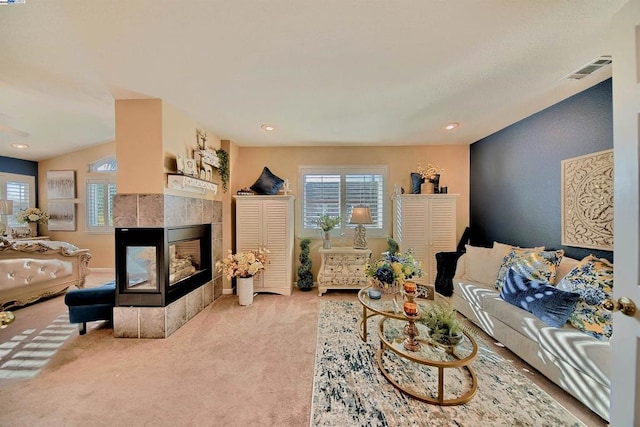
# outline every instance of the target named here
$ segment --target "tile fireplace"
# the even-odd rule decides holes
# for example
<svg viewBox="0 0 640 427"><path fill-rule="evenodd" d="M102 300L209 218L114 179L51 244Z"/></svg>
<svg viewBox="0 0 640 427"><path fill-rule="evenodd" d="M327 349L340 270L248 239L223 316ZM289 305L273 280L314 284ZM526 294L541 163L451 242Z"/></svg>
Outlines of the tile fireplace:
<svg viewBox="0 0 640 427"><path fill-rule="evenodd" d="M159 194L117 194L114 201L114 220L116 228L116 305L114 309L114 336L125 338L166 338L186 323L222 294L222 276L212 268L222 256L222 202L191 197Z"/></svg>

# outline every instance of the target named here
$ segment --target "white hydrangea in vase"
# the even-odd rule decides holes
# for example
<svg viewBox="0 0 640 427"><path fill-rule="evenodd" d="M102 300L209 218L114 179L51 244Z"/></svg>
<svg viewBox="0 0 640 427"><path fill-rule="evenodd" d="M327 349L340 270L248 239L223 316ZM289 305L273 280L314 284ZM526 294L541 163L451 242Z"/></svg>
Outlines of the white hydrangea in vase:
<svg viewBox="0 0 640 427"><path fill-rule="evenodd" d="M27 208L27 209L18 211L15 216L17 222L21 223L34 224L33 237L37 236L37 224L46 224L50 218L50 215L45 211L38 208Z"/></svg>

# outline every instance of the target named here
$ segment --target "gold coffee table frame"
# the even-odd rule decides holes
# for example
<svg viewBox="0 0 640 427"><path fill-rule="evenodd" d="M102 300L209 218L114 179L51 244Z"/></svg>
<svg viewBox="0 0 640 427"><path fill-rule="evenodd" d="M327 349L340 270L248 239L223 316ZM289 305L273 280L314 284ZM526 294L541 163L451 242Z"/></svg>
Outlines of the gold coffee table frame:
<svg viewBox="0 0 640 427"><path fill-rule="evenodd" d="M367 320L372 317L379 315L400 320L406 320L403 310L403 296L401 292L394 294L382 294L381 299L370 299L367 292L373 287L369 286L358 291L358 299L363 308L362 318L358 321L357 328L362 341L367 342ZM417 302L420 310L424 310L427 304L434 304L434 300L418 298L414 301ZM449 305L448 301L439 294L435 293L435 301L441 304Z"/></svg>
<svg viewBox="0 0 640 427"><path fill-rule="evenodd" d="M470 365L477 355L478 347L476 342L473 338L467 331L463 331L464 335L468 339L472 346L471 351L467 356L461 357L457 354L455 346L444 346L423 338L419 339L422 346L429 346L440 347L454 359L449 361L441 360L431 360L419 356L419 352L414 352L407 350L401 345L397 346L393 346L389 341L385 335L384 328L384 324L390 317L385 317L380 320L378 327L378 333L381 343L381 347L376 356L379 367L381 371L388 381L399 390L427 403L445 406L450 406L463 404L471 400L476 395L478 384L477 377L474 371ZM415 363L435 367L438 369L438 397L435 398L415 392L399 384L385 368L382 359L383 353L387 350L391 350L400 357L407 359ZM471 385L469 390L456 398L450 399L444 399L444 383L445 369L451 369L453 368L465 369L469 374L471 378ZM399 338L401 331L396 338Z"/></svg>

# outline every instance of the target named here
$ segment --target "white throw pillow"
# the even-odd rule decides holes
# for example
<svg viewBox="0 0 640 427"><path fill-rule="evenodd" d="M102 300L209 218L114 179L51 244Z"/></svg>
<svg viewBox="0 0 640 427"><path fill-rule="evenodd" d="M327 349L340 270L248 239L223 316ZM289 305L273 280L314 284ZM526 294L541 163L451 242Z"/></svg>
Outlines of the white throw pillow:
<svg viewBox="0 0 640 427"><path fill-rule="evenodd" d="M465 245L467 258L463 279L477 283L489 285L495 284L499 270L505 255L511 248L511 246L498 243L492 248L477 247Z"/></svg>

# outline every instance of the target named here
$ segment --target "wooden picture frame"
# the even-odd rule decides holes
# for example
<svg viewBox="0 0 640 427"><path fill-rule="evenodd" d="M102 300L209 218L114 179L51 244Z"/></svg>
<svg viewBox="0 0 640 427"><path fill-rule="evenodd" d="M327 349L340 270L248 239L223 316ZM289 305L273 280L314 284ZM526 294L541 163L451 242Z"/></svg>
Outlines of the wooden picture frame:
<svg viewBox="0 0 640 427"><path fill-rule="evenodd" d="M75 203L61 202L48 203L48 207L50 218L48 222L48 230L53 231L76 231L76 222Z"/></svg>
<svg viewBox="0 0 640 427"><path fill-rule="evenodd" d="M64 199L76 199L75 176L75 171L72 170L68 171L57 171L47 171L47 197L49 200Z"/></svg>

